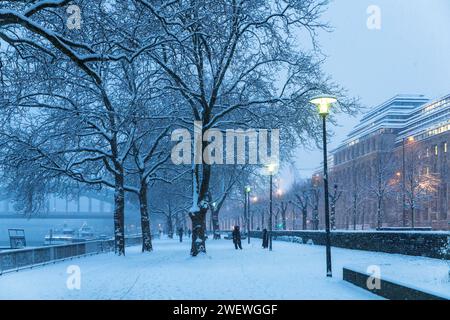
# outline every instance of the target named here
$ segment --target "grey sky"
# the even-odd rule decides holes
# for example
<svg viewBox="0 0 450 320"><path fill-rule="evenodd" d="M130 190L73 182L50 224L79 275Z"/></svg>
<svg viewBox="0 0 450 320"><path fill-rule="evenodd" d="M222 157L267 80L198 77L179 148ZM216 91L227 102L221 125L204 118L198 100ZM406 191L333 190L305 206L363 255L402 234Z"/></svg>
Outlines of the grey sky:
<svg viewBox="0 0 450 320"><path fill-rule="evenodd" d="M420 93L434 99L450 93L450 18L450 0L334 0L324 17L336 29L331 33L320 34L320 43L323 51L328 57L324 70L331 75L335 81L348 89L350 94L360 98L362 104L367 107L372 107L398 93ZM321 151L300 150L298 154L297 165L298 170L303 177L307 177L321 164ZM338 119L340 127L334 128L335 134L330 143L330 148L336 147L346 136L353 126L357 123L357 119L341 115ZM369 5L377 5L381 10L381 30L369 30L366 23L369 16L366 12ZM284 179L289 180L289 175L284 173Z"/></svg>

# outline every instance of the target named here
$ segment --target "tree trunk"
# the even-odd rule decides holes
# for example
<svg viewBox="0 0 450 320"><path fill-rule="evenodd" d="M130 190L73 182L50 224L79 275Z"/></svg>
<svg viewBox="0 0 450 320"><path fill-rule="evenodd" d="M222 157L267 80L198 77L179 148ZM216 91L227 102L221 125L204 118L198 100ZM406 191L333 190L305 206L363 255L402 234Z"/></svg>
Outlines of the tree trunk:
<svg viewBox="0 0 450 320"><path fill-rule="evenodd" d="M201 253L206 253L206 215L208 211L208 200L207 195L209 191L209 185L211 174L211 169L210 165L202 164L201 181L200 184L198 165L193 166L193 203L197 209L190 209L193 211L189 213L192 224L192 234L191 255L194 257ZM201 151L204 152L206 145L201 140L202 146Z"/></svg>
<svg viewBox="0 0 450 320"><path fill-rule="evenodd" d="M140 211L141 217L141 221L142 243L142 252L148 252L152 251L152 239L151 235L150 222L148 210L148 205L147 200L148 202L147 191L147 184L142 180L141 185L139 192Z"/></svg>
<svg viewBox="0 0 450 320"><path fill-rule="evenodd" d="M173 226L172 217L172 213L170 210L167 217L168 233L168 237L171 239L173 239Z"/></svg>
<svg viewBox="0 0 450 320"><path fill-rule="evenodd" d="M365 228L365 212L364 208L363 208L361 216L361 230L364 230Z"/></svg>
<svg viewBox="0 0 450 320"><path fill-rule="evenodd" d="M381 229L382 227L382 220L381 209L382 201L381 197L378 198L377 209L377 225L378 229Z"/></svg>
<svg viewBox="0 0 450 320"><path fill-rule="evenodd" d="M319 228L319 220L318 211L318 207L316 206L313 211L313 226L314 230L318 230Z"/></svg>
<svg viewBox="0 0 450 320"><path fill-rule="evenodd" d="M282 230L284 230L285 232L287 224L286 221L286 212L284 209L281 214L282 222Z"/></svg>
<svg viewBox="0 0 450 320"><path fill-rule="evenodd" d="M263 230L265 227L265 216L264 211L261 211L261 229Z"/></svg>
<svg viewBox="0 0 450 320"><path fill-rule="evenodd" d="M212 210L211 214L213 230L213 239L216 240L221 239L220 231L219 218L219 210Z"/></svg>
<svg viewBox="0 0 450 320"><path fill-rule="evenodd" d="M296 214L294 209L293 208L292 215L292 229L293 231L296 230Z"/></svg>
<svg viewBox="0 0 450 320"><path fill-rule="evenodd" d="M115 246L115 250L116 254L121 255L125 255L125 240L124 217L125 198L124 189L124 182L123 169L119 168L119 174L115 174L115 180L114 209L114 224Z"/></svg>
<svg viewBox="0 0 450 320"><path fill-rule="evenodd" d="M307 210L308 209L304 208L302 210L302 226L303 230L307 230Z"/></svg>
<svg viewBox="0 0 450 320"><path fill-rule="evenodd" d="M206 253L206 246L205 239L206 241L205 227L206 223L205 222L206 218L207 208L200 208L200 211L196 212L190 213L190 217L192 222L192 238L191 255L196 256L200 253Z"/></svg>
<svg viewBox="0 0 450 320"><path fill-rule="evenodd" d="M335 218L336 206L334 201L332 201L331 205L331 209L330 220L331 228L332 230L336 230L336 220Z"/></svg>

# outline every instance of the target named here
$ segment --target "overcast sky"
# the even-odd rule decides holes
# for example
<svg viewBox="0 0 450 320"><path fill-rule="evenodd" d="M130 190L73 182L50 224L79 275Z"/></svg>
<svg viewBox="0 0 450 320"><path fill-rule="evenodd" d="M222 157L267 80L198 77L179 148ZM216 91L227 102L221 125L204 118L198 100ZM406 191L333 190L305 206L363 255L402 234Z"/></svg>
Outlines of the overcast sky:
<svg viewBox="0 0 450 320"><path fill-rule="evenodd" d="M323 18L334 27L334 32L320 34L320 43L324 52L328 57L324 70L332 76L335 81L348 89L350 94L360 98L361 103L368 108L379 104L398 93L411 93L424 94L431 98L437 98L450 92L450 0L334 0ZM304 178L310 176L314 169L321 165L321 151L298 151L297 169ZM338 119L340 127L334 128L335 134L330 143L330 149L339 145L356 123L357 119L341 115ZM367 8L372 5L377 5L381 10L381 30L370 30L367 26ZM289 180L290 174L284 173L284 179Z"/></svg>

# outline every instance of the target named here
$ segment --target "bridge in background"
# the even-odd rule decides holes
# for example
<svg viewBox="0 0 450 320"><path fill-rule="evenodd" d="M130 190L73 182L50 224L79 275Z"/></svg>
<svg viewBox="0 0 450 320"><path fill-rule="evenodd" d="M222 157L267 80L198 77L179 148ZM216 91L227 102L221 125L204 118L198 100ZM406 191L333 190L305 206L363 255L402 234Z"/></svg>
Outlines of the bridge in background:
<svg viewBox="0 0 450 320"><path fill-rule="evenodd" d="M21 212L15 211L13 202L8 196L5 190L0 188L0 219L27 219L31 218L36 219L112 219L113 215L113 206L112 202L113 196L110 192L103 191L99 192L81 192L71 199L60 198L54 195L49 195L40 212L31 214L25 214Z"/></svg>
<svg viewBox="0 0 450 320"><path fill-rule="evenodd" d="M112 219L114 213L110 212L51 212L43 214L26 215L22 214L8 212L8 213L2 212L4 213L0 213L0 219L31 219L29 218L36 219L71 219Z"/></svg>

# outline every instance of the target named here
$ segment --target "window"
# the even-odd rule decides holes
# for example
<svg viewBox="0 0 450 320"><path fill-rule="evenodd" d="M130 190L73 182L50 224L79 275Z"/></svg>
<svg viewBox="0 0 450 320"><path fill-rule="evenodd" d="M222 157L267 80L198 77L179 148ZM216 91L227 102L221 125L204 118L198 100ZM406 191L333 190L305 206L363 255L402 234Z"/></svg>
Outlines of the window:
<svg viewBox="0 0 450 320"><path fill-rule="evenodd" d="M434 152L437 157L438 154L438 145L435 145L434 148Z"/></svg>
<svg viewBox="0 0 450 320"><path fill-rule="evenodd" d="M444 144L444 153L447 153L448 151L448 146L446 141Z"/></svg>

